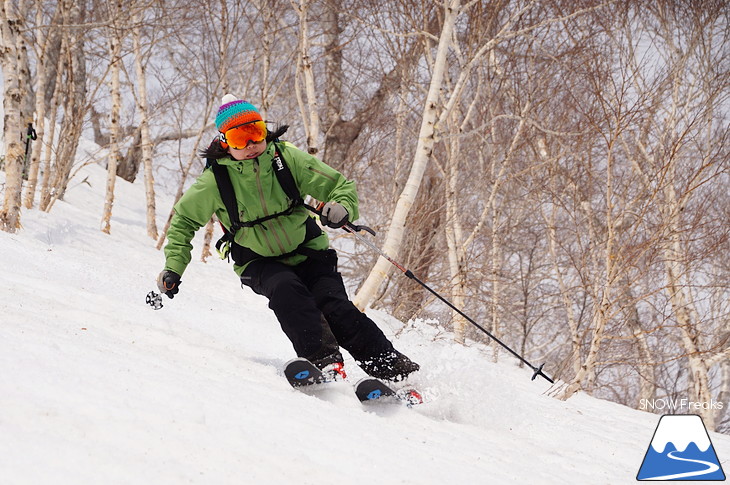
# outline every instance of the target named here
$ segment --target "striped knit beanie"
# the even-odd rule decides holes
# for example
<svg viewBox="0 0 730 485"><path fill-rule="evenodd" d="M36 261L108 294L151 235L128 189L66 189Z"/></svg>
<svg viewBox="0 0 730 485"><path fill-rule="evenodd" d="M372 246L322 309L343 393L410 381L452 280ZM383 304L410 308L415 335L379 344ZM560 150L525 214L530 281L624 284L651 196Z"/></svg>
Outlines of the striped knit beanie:
<svg viewBox="0 0 730 485"><path fill-rule="evenodd" d="M228 130L236 126L255 121L264 121L256 108L248 102L243 100L234 100L223 104L219 109L215 121L216 127L219 132L224 133ZM227 94L223 101L229 99Z"/></svg>

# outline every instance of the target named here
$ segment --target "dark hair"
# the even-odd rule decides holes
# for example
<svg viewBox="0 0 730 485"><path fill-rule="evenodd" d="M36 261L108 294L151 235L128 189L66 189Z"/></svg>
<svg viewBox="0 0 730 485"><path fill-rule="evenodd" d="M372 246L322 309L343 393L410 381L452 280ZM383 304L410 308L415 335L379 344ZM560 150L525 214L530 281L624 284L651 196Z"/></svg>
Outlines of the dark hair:
<svg viewBox="0 0 730 485"><path fill-rule="evenodd" d="M266 139L267 143L278 139L285 134L289 127L289 125L282 125L277 127L277 129L272 132L268 132Z"/></svg>
<svg viewBox="0 0 730 485"><path fill-rule="evenodd" d="M230 155L227 149L223 148L218 137L216 137L207 148L199 151L199 156L208 159L218 159L227 157ZM281 137L288 129L290 125L280 125L273 132L269 131L266 137L267 144Z"/></svg>

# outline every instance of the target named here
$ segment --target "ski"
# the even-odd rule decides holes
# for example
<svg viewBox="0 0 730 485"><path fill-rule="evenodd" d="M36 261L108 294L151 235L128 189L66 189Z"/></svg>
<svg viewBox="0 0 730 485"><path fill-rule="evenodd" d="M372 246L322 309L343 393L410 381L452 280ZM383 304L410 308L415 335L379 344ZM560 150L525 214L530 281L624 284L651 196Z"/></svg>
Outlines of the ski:
<svg viewBox="0 0 730 485"><path fill-rule="evenodd" d="M422 396L417 390L410 388L395 390L379 379L370 377L365 377L357 382L354 387L355 394L363 404L376 402L383 403L390 402L404 404L409 408L423 402ZM304 358L296 358L285 363L284 375L292 387L300 389L313 389L320 386L320 384L335 382L308 360Z"/></svg>
<svg viewBox="0 0 730 485"><path fill-rule="evenodd" d="M367 377L358 381L355 386L355 394L362 403L383 402L395 402L403 404L410 408L415 405L422 404L423 400L421 395L417 390L410 388L406 388L395 390L379 379Z"/></svg>
<svg viewBox="0 0 730 485"><path fill-rule="evenodd" d="M308 360L304 358L296 358L286 363L284 371L285 376L292 387L299 388L329 382L325 375L313 364Z"/></svg>

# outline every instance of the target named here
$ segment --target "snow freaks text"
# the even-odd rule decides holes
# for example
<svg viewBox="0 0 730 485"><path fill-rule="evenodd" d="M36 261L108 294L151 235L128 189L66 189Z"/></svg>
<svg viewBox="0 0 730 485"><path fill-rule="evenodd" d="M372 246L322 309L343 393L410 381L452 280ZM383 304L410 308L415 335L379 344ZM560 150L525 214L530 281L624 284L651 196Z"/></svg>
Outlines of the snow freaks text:
<svg viewBox="0 0 730 485"><path fill-rule="evenodd" d="M715 401L714 399L709 402L693 402L686 398L679 399L675 398L661 398L657 399L641 399L639 405L639 410L652 411L656 410L663 411L684 411L689 412L701 410L721 410L725 407L723 402Z"/></svg>

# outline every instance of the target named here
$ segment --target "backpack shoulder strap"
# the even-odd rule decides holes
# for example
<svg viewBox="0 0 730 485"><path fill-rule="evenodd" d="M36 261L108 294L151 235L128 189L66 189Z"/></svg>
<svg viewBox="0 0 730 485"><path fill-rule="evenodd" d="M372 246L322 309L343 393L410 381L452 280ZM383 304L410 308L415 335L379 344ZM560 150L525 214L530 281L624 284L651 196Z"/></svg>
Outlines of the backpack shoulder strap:
<svg viewBox="0 0 730 485"><path fill-rule="evenodd" d="M207 162L213 172L223 203L225 206L231 221L231 227L226 230L233 235L241 226L241 222L239 216L235 192L226 166L220 165L216 160L208 158Z"/></svg>
<svg viewBox="0 0 730 485"><path fill-rule="evenodd" d="M274 142L275 154L272 160L273 169L279 183L287 196L291 201L291 207L299 206L303 204L303 199L297 186L290 168L283 158L279 144L280 143Z"/></svg>

